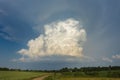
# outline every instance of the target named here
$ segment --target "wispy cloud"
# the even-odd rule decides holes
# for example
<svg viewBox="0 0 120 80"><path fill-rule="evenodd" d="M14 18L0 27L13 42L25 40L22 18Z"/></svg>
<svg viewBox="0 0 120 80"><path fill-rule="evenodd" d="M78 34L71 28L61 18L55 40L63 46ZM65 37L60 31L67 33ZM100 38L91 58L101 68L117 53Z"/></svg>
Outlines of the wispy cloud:
<svg viewBox="0 0 120 80"><path fill-rule="evenodd" d="M102 60L107 62L111 62L112 64L113 60L107 57L103 57Z"/></svg>
<svg viewBox="0 0 120 80"><path fill-rule="evenodd" d="M114 55L109 58L107 57L103 57L102 59L103 61L112 62L116 59L120 59L120 55L118 54Z"/></svg>
<svg viewBox="0 0 120 80"><path fill-rule="evenodd" d="M44 34L42 34L38 37L34 39L29 40L27 45L28 47L28 49L22 49L17 52L24 57L25 57L25 56L29 58L34 59L38 58L38 59L45 56L51 56L55 55L60 56L65 56L82 57L83 55L83 44L86 40L86 33L85 29L83 29L82 25L76 20L71 18L63 21L59 21L48 24L44 26L45 29Z"/></svg>
<svg viewBox="0 0 120 80"><path fill-rule="evenodd" d="M0 37L1 37L7 40L14 41L15 39L14 35L13 37L14 33L13 29L9 26L4 26L0 28Z"/></svg>
<svg viewBox="0 0 120 80"><path fill-rule="evenodd" d="M114 59L120 59L120 55L118 54L114 55L111 57Z"/></svg>
<svg viewBox="0 0 120 80"><path fill-rule="evenodd" d="M13 40L12 37L3 33L0 33L0 37L4 38L4 39L12 41Z"/></svg>

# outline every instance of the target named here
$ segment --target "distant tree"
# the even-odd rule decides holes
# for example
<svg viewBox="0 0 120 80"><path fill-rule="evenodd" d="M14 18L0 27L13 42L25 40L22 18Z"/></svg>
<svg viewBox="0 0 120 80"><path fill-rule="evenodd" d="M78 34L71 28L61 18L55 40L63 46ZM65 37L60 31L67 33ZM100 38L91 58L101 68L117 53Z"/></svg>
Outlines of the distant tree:
<svg viewBox="0 0 120 80"><path fill-rule="evenodd" d="M1 71L9 71L9 68L7 68L3 67L5 68L0 68Z"/></svg>
<svg viewBox="0 0 120 80"><path fill-rule="evenodd" d="M62 72L68 72L70 70L66 67L64 68L63 68L59 71Z"/></svg>
<svg viewBox="0 0 120 80"><path fill-rule="evenodd" d="M73 72L75 72L79 71L77 67L76 66L73 70Z"/></svg>

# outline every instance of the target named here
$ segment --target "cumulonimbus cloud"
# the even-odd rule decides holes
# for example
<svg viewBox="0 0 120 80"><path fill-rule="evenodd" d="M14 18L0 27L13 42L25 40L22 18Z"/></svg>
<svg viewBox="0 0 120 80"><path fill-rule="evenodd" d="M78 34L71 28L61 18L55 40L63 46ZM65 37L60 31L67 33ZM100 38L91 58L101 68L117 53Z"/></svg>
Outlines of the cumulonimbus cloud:
<svg viewBox="0 0 120 80"><path fill-rule="evenodd" d="M75 20L76 19L69 18L69 19L61 21L56 21L51 23L44 26L44 33L37 37L37 38L29 40L27 45L28 47L28 49L22 49L17 52L22 55L22 62L24 58L24 57L31 58L38 58L46 56L50 56L54 55L61 56L68 56L81 57L83 54L83 45L86 40L86 32L84 28L83 30L83 28L79 21Z"/></svg>

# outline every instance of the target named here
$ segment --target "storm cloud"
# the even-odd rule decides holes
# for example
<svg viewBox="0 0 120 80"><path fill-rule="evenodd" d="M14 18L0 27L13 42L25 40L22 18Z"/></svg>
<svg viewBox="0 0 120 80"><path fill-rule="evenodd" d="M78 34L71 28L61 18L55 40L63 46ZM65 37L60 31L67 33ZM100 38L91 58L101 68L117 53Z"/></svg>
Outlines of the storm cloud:
<svg viewBox="0 0 120 80"><path fill-rule="evenodd" d="M79 21L72 18L70 18L65 20L60 21L56 21L46 25L44 25L44 33L37 37L37 38L29 40L27 44L28 48L29 49L22 49L17 52L21 55L23 56L18 60L20 60L24 61L26 57L32 59L38 59L42 57L49 56L63 56L78 57L82 57L83 55L83 45L86 40L86 32L84 28L82 26Z"/></svg>

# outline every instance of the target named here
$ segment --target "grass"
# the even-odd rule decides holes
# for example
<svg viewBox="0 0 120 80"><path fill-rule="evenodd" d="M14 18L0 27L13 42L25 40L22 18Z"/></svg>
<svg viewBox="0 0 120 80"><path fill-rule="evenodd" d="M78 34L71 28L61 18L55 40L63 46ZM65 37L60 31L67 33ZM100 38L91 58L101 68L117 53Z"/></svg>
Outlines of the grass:
<svg viewBox="0 0 120 80"><path fill-rule="evenodd" d="M56 77L50 76L44 79L47 80L120 80L120 78L111 78L99 77L75 77L77 78L73 77L58 77L60 78Z"/></svg>
<svg viewBox="0 0 120 80"><path fill-rule="evenodd" d="M82 71L78 72L64 72L54 73L52 74L50 72L49 74L51 74L49 77L45 78L45 80L120 80L120 72L119 70L116 70L112 71L108 72L110 71L94 71L80 72ZM42 72L32 72L18 71L0 71L0 80L32 80L33 78L45 75L49 75L48 74L49 73L46 73Z"/></svg>
<svg viewBox="0 0 120 80"><path fill-rule="evenodd" d="M60 78L62 79L58 79L61 80L120 80L120 78Z"/></svg>
<svg viewBox="0 0 120 80"><path fill-rule="evenodd" d="M59 77L58 76L56 77L50 76L44 79L47 80L120 80L120 78L112 78L100 77L75 77L77 78L73 77L61 77L63 76Z"/></svg>
<svg viewBox="0 0 120 80"><path fill-rule="evenodd" d="M22 72L18 71L0 71L0 80L31 80L33 78L40 76L47 74L46 73L40 72L26 72L20 71Z"/></svg>
<svg viewBox="0 0 120 80"><path fill-rule="evenodd" d="M52 75L46 78L45 80L120 80L120 71L118 70L114 70L116 71L109 71L111 72L107 71L94 71L80 72L82 71L78 72L69 72L55 73Z"/></svg>

